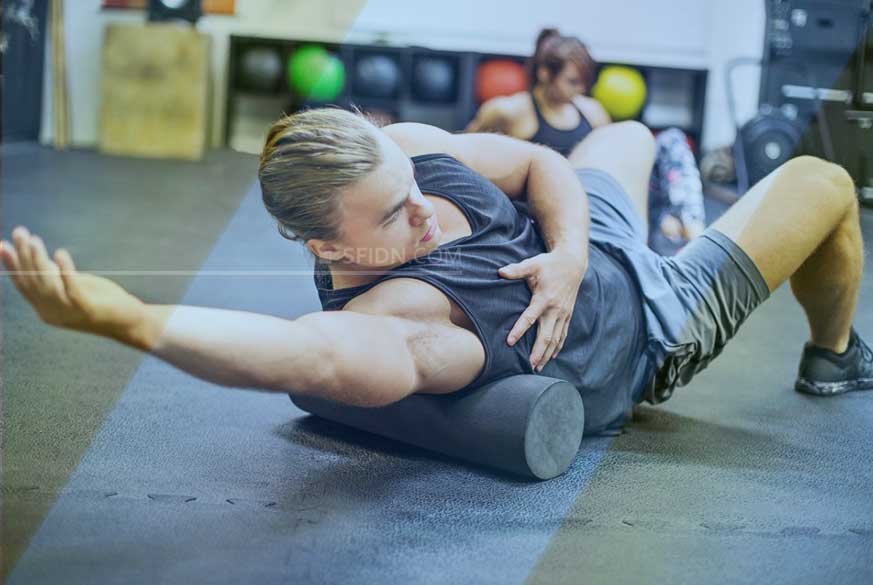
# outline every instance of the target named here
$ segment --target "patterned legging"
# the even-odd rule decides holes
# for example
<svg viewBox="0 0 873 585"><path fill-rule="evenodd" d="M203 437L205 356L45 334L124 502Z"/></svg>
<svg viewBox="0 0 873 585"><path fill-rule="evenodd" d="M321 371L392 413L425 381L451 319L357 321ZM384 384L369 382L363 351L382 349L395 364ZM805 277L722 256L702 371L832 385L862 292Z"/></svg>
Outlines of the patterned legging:
<svg viewBox="0 0 873 585"><path fill-rule="evenodd" d="M670 128L659 133L656 137L656 153L655 162L650 181L649 200L649 218L650 232L658 230L665 216L671 215L679 219L686 226L694 222L705 223L705 215L701 177L695 159L684 132L676 128Z"/></svg>

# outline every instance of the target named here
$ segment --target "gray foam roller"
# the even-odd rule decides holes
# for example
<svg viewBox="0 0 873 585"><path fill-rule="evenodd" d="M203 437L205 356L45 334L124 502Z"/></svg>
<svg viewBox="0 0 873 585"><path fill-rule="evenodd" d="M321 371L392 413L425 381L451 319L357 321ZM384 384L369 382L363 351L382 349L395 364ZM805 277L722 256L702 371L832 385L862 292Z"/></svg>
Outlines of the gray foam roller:
<svg viewBox="0 0 873 585"><path fill-rule="evenodd" d="M304 411L329 420L454 457L538 479L550 479L563 473L572 462L579 448L584 428L584 409L581 397L575 387L566 381L534 375L517 375L498 380L471 391L444 395L416 394L384 407L370 408L349 406L309 396L291 395L293 403Z"/></svg>

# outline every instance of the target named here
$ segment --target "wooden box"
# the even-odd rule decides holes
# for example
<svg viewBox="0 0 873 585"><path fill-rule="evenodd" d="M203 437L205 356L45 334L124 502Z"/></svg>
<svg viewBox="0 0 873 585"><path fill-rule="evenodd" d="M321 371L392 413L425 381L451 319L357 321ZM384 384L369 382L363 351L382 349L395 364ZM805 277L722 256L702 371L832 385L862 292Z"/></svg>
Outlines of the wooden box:
<svg viewBox="0 0 873 585"><path fill-rule="evenodd" d="M102 87L100 149L103 153L157 158L201 159L207 143L210 53L210 37L193 29L173 24L108 24L105 33L102 61Z"/></svg>

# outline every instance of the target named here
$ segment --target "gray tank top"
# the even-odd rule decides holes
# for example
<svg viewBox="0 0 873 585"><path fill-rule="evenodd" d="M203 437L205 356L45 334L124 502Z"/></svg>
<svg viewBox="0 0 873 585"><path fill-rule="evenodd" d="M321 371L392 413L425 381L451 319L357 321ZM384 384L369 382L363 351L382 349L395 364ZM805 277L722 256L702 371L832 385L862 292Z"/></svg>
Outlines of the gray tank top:
<svg viewBox="0 0 873 585"><path fill-rule="evenodd" d="M528 360L537 334L533 326L514 347L507 346L506 339L515 322L530 303L531 293L523 280L509 280L499 277L498 268L548 251L536 225L523 203L512 201L493 183L446 154L428 154L413 158L416 180L422 193L442 197L454 203L463 211L472 229L471 235L451 242L424 256L397 267L368 285L333 290L328 270L316 270L316 286L324 310L340 310L352 299L382 282L396 278L414 278L431 284L452 299L469 317L485 350L485 364L476 379L461 392L509 375L534 373ZM581 284L565 345L559 355L544 367L542 375L567 380L580 390L586 410L585 434L612 434L623 422L625 413L640 396L651 371L645 350L647 338L640 294L631 277L618 261L595 242L591 242L588 271Z"/></svg>

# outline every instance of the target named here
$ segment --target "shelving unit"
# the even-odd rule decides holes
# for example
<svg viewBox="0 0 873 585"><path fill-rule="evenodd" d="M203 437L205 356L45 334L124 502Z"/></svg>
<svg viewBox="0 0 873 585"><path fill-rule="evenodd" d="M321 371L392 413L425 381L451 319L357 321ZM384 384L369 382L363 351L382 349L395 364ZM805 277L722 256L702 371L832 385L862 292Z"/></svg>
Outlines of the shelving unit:
<svg viewBox="0 0 873 585"><path fill-rule="evenodd" d="M475 79L479 64L492 59L509 59L524 63L527 56L490 53L444 51L415 46L403 47L384 45L341 44L325 42L320 45L340 58L346 69L346 81L342 91L330 104L348 108L354 106L366 111L389 116L396 121L413 121L431 124L453 132L462 130L480 107L475 94ZM258 124L266 126L270 120L305 106L328 105L324 103L302 102L294 96L286 81L285 63L296 48L309 42L232 35L230 43L225 132L225 144L238 148L244 140L237 138L247 115L253 114ZM673 126L682 128L696 145L702 144L708 71L701 69L691 69L622 64L637 68L646 79L648 90L647 102L638 118L656 131ZM383 55L397 62L400 80L396 94L389 96L373 96L362 90L354 77L358 60L370 55ZM418 60L437 57L451 62L455 75L450 99L433 100L426 95L416 95L412 81ZM283 68L275 83L266 89L252 89L242 82L241 59L245 51L258 47L276 51ZM620 63L602 63L602 67ZM249 150L256 146L252 138Z"/></svg>

